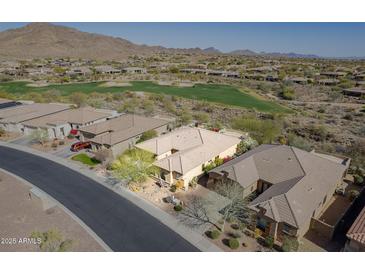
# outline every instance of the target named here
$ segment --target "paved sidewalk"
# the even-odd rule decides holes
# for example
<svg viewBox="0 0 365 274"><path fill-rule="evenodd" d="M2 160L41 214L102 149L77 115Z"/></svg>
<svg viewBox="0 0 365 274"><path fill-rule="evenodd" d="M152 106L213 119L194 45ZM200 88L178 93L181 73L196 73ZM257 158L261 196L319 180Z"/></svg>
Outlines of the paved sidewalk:
<svg viewBox="0 0 365 274"><path fill-rule="evenodd" d="M65 166L88 177L101 184L105 187L117 193L137 206L149 214L174 231L201 251L216 252L223 251L198 233L184 225L175 218L132 192L127 189L121 188L115 188L106 182L111 179L98 176L92 171L86 167L81 167L69 160L58 157L54 155L42 152L26 147L15 144L3 142L0 141L0 145L6 147L15 149L36 155Z"/></svg>

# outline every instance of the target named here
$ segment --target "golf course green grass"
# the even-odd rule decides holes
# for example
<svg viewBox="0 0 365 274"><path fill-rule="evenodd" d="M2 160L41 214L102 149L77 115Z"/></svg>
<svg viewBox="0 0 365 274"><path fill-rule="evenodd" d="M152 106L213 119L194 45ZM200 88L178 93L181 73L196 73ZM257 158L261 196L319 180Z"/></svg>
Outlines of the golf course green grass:
<svg viewBox="0 0 365 274"><path fill-rule="evenodd" d="M51 90L59 90L64 97L74 92L82 92L86 93L97 92L103 93L108 92L112 93L130 91L142 91L152 93L172 95L198 100L202 100L239 107L254 109L263 112L288 112L289 110L274 102L264 100L259 98L246 92L241 91L235 87L227 85L207 84L197 84L191 87L162 86L150 81L135 81L130 82L131 86L119 87L110 87L102 86L103 82L64 84L51 85L44 87L29 87L27 82L8 82L0 83L0 91L4 91L11 94L18 95L22 95L28 92L43 92Z"/></svg>

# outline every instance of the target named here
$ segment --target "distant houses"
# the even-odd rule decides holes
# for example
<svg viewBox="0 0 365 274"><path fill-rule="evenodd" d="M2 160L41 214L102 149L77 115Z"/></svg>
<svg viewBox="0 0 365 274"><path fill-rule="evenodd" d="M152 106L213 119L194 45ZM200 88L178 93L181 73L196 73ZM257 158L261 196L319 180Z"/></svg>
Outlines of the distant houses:
<svg viewBox="0 0 365 274"><path fill-rule="evenodd" d="M146 68L138 67L126 67L122 69L123 74L124 73L131 74L143 74L147 73L147 69Z"/></svg>
<svg viewBox="0 0 365 274"><path fill-rule="evenodd" d="M351 88L347 89L343 89L343 94L349 96L358 97L365 96L365 89L363 88Z"/></svg>
<svg viewBox="0 0 365 274"><path fill-rule="evenodd" d="M281 145L262 145L214 169L209 172L208 187L214 188L215 185L228 181L235 182L242 186L245 197L254 194L255 198L249 203L249 208L257 214L256 227L263 237L271 236L280 243L285 236L302 237L308 230L313 223L318 222L317 218L328 204L336 189L342 182L350 163L350 159L342 159L331 156L301 150L297 148Z"/></svg>

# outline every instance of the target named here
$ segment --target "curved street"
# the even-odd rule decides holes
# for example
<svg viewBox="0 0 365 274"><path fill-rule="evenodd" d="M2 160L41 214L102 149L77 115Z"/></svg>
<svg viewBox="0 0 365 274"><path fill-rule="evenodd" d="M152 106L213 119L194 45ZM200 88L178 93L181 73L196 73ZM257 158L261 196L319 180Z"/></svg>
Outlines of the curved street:
<svg viewBox="0 0 365 274"><path fill-rule="evenodd" d="M50 195L61 203L80 219L89 227L114 251L159 251L163 252L176 251L200 251L179 235L156 219L126 199L87 177L62 165L38 156L11 148L0 146L0 167L28 181Z"/></svg>

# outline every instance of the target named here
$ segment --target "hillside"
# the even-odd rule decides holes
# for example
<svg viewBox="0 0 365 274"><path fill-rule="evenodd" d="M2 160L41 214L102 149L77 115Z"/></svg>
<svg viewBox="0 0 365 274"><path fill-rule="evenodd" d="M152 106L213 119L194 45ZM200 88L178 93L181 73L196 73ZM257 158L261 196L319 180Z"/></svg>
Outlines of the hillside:
<svg viewBox="0 0 365 274"><path fill-rule="evenodd" d="M32 23L24 27L16 29L11 29L0 33L0 57L5 58L36 58L59 57L69 57L90 59L111 60L122 60L131 55L139 54L140 55L148 55L154 52L162 50L162 47L153 47L142 45L138 45L124 39L97 34L82 32L72 28L54 25L46 23Z"/></svg>

